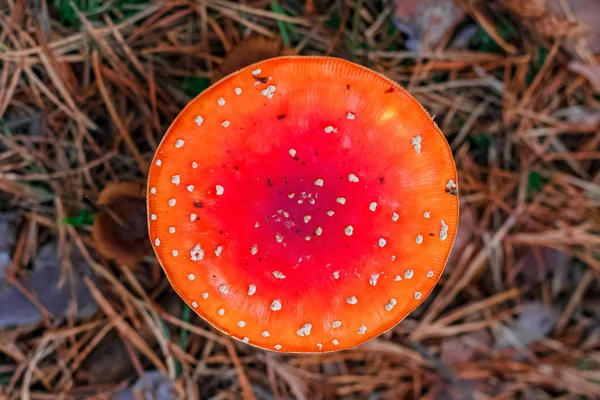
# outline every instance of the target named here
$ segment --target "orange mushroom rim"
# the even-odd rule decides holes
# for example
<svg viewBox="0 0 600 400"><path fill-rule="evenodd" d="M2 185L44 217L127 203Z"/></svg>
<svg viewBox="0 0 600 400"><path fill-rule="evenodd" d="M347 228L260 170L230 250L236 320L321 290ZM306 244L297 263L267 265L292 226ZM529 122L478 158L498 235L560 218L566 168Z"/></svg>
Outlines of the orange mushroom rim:
<svg viewBox="0 0 600 400"><path fill-rule="evenodd" d="M365 67L340 59L328 57L288 56L261 61L221 79L190 102L172 123L157 149L149 171L147 199L149 234L155 253L171 285L192 310L221 332L261 349L289 353L322 353L351 348L367 341L394 327L426 299L442 274L456 235L459 211L456 167L448 142L428 113L410 94L393 81Z"/></svg>

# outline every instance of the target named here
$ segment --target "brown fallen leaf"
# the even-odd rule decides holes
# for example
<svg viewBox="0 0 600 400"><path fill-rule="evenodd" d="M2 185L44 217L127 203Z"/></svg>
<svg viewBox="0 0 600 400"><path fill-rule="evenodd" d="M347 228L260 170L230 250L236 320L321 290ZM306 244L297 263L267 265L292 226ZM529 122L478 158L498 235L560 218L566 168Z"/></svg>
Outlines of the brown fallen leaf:
<svg viewBox="0 0 600 400"><path fill-rule="evenodd" d="M463 20L466 13L451 0L398 0L396 4L395 17L395 26L407 36L407 40L405 45L408 50L417 51L422 48L431 48L436 46L447 32Z"/></svg>
<svg viewBox="0 0 600 400"><path fill-rule="evenodd" d="M585 77L589 82L592 88L596 93L600 93L600 64L585 64L577 61L573 61L568 64L568 68L572 71L577 73Z"/></svg>
<svg viewBox="0 0 600 400"><path fill-rule="evenodd" d="M576 19L577 23L581 25L582 31L582 36L593 53L600 53L600 2L597 0L548 0L547 5L551 9L558 15L562 17L569 18L560 2L567 4L567 12Z"/></svg>

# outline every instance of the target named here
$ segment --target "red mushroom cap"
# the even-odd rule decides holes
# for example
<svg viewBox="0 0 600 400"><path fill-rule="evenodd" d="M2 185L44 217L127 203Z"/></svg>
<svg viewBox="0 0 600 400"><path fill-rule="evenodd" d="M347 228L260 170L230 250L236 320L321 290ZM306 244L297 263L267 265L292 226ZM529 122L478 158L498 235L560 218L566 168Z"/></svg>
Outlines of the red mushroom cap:
<svg viewBox="0 0 600 400"><path fill-rule="evenodd" d="M447 140L420 104L397 84L368 69L340 59L324 57L282 57L259 62L221 80L190 102L173 123L157 150L149 175L148 192L149 231L155 252L173 287L192 309L218 329L242 341L261 348L285 352L323 352L345 349L362 343L395 326L428 296L442 273L454 239L458 219L457 174Z"/></svg>

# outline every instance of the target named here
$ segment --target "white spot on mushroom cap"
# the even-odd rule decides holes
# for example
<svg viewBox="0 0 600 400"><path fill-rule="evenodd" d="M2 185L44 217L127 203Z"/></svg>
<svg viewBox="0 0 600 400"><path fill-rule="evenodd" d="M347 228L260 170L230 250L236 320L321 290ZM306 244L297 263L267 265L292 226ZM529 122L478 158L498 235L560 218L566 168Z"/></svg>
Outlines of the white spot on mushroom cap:
<svg viewBox="0 0 600 400"><path fill-rule="evenodd" d="M433 271L428 271L426 277L429 278L433 277L434 275Z"/></svg>
<svg viewBox="0 0 600 400"><path fill-rule="evenodd" d="M422 296L422 293L417 291L418 292L415 292L414 296L416 300L420 300Z"/></svg>
<svg viewBox="0 0 600 400"><path fill-rule="evenodd" d="M339 341L337 339L333 339L332 342L333 345L339 345Z"/></svg>
<svg viewBox="0 0 600 400"><path fill-rule="evenodd" d="M373 212L375 212L377 207L377 202L374 202L374 201L369 204L369 210Z"/></svg>
<svg viewBox="0 0 600 400"><path fill-rule="evenodd" d="M274 94L274 93L276 90L276 86L272 85L269 85L268 87L262 90L261 91L260 93L268 98L273 98Z"/></svg>
<svg viewBox="0 0 600 400"><path fill-rule="evenodd" d="M354 229L352 225L349 225L344 228L344 233L348 236L350 236L354 233L353 232Z"/></svg>
<svg viewBox="0 0 600 400"><path fill-rule="evenodd" d="M157 159L155 163L156 165L160 167L162 165L162 161L159 159Z"/></svg>
<svg viewBox="0 0 600 400"><path fill-rule="evenodd" d="M203 259L204 257L204 252L202 249L200 244L196 244L192 249L190 252L190 256L192 261L199 261Z"/></svg>
<svg viewBox="0 0 600 400"><path fill-rule="evenodd" d="M344 205L346 203L346 199L343 197L337 197L336 200L337 203Z"/></svg>
<svg viewBox="0 0 600 400"><path fill-rule="evenodd" d="M446 188L451 189L456 189L457 187L456 183L451 179L447 182Z"/></svg>
<svg viewBox="0 0 600 400"><path fill-rule="evenodd" d="M168 200L168 204L171 208L172 207L176 205L176 199L174 198Z"/></svg>
<svg viewBox="0 0 600 400"><path fill-rule="evenodd" d="M196 162L192 162L192 168L195 169L199 166L198 165Z"/></svg>
<svg viewBox="0 0 600 400"><path fill-rule="evenodd" d="M312 328L312 324L308 323L305 323L301 328L296 331L297 335L302 337L305 336L309 336Z"/></svg>
<svg viewBox="0 0 600 400"><path fill-rule="evenodd" d="M259 68L256 69L251 72L251 74L255 76L259 75L259 74L263 71Z"/></svg>
<svg viewBox="0 0 600 400"><path fill-rule="evenodd" d="M279 350L283 347L279 344L276 344L274 347L275 350Z"/></svg>
<svg viewBox="0 0 600 400"><path fill-rule="evenodd" d="M394 281L400 281L403 279L399 276L401 275L396 275L394 279Z"/></svg>
<svg viewBox="0 0 600 400"><path fill-rule="evenodd" d="M420 135L416 135L411 139L411 143L416 153L420 153L421 149L421 145L422 139Z"/></svg>
<svg viewBox="0 0 600 400"><path fill-rule="evenodd" d="M229 285L223 284L219 286L219 291L223 293L223 294L227 294L229 291L229 287L227 286Z"/></svg>
<svg viewBox="0 0 600 400"><path fill-rule="evenodd" d="M263 331L261 335L263 336L261 337L270 337L270 333L267 331Z"/></svg>
<svg viewBox="0 0 600 400"><path fill-rule="evenodd" d="M156 219L157 221L157 215L155 214L151 214L151 220L155 221Z"/></svg>
<svg viewBox="0 0 600 400"><path fill-rule="evenodd" d="M293 197L294 199L295 193L290 193L289 195L288 193L288 198L292 199Z"/></svg>
<svg viewBox="0 0 600 400"><path fill-rule="evenodd" d="M315 232L314 232L316 236L320 236L322 234L323 230L319 225L315 230Z"/></svg>
<svg viewBox="0 0 600 400"><path fill-rule="evenodd" d="M171 182L177 186L180 184L180 175L173 175L171 179Z"/></svg>
<svg viewBox="0 0 600 400"><path fill-rule="evenodd" d="M217 99L217 102L219 106L223 106L225 103L225 102L224 98L221 97Z"/></svg>
<svg viewBox="0 0 600 400"><path fill-rule="evenodd" d="M342 324L342 322L338 320L334 321L333 320L332 326L333 328L337 328L341 326Z"/></svg>
<svg viewBox="0 0 600 400"><path fill-rule="evenodd" d="M282 272L278 271L275 271L272 273L275 278L278 279L285 279L286 277Z"/></svg>
<svg viewBox="0 0 600 400"><path fill-rule="evenodd" d="M355 114L351 113L353 112L348 112L346 117L347 117L348 120L354 120L355 118Z"/></svg>
<svg viewBox="0 0 600 400"><path fill-rule="evenodd" d="M195 275L191 273L187 275L188 280L191 281L195 280Z"/></svg>
<svg viewBox="0 0 600 400"><path fill-rule="evenodd" d="M282 309L282 305L280 300L274 300L271 305L270 308L272 311L278 311Z"/></svg>
<svg viewBox="0 0 600 400"><path fill-rule="evenodd" d="M238 327L243 328L246 324L246 322L242 320L241 320L237 322L237 326L240 326Z"/></svg>
<svg viewBox="0 0 600 400"><path fill-rule="evenodd" d="M314 183L316 186L323 187L324 183L323 179L319 178L314 181Z"/></svg>
<svg viewBox="0 0 600 400"><path fill-rule="evenodd" d="M376 273L371 275L369 282L371 286L375 286L377 283L378 279L380 275L381 274Z"/></svg>
<svg viewBox="0 0 600 400"><path fill-rule="evenodd" d="M195 308L197 308L198 307L198 303L194 301L192 303L192 307Z"/></svg>
<svg viewBox="0 0 600 400"><path fill-rule="evenodd" d="M391 311L397 303L397 300L395 298L391 298L389 302L385 305L385 309L388 311Z"/></svg>
<svg viewBox="0 0 600 400"><path fill-rule="evenodd" d="M221 316L223 316L225 314L225 310L222 308L218 310L217 313Z"/></svg>
<svg viewBox="0 0 600 400"><path fill-rule="evenodd" d="M199 126L201 126L204 121L203 117L200 116L200 115L196 115L194 119L195 123Z"/></svg>
<svg viewBox="0 0 600 400"><path fill-rule="evenodd" d="M430 212L424 212L423 216L425 217L423 218L430 218Z"/></svg>
<svg viewBox="0 0 600 400"><path fill-rule="evenodd" d="M284 237L281 234L277 233L276 234L276 241L279 243L283 242Z"/></svg>
<svg viewBox="0 0 600 400"><path fill-rule="evenodd" d="M152 187L150 190L150 191L152 194L156 194L157 192L156 187Z"/></svg>
<svg viewBox="0 0 600 400"><path fill-rule="evenodd" d="M230 121L226 120L222 122L221 125L222 126L225 128L229 127L230 125Z"/></svg>
<svg viewBox="0 0 600 400"><path fill-rule="evenodd" d="M154 242L156 246L160 246L160 244L161 242L159 238L156 238Z"/></svg>
<svg viewBox="0 0 600 400"><path fill-rule="evenodd" d="M443 221L445 220L441 220L441 224L442 226L440 232L440 240L444 241L447 239L449 226Z"/></svg>
<svg viewBox="0 0 600 400"><path fill-rule="evenodd" d="M350 296L352 297L348 297L346 300L347 303L353 305L357 304L358 301L356 297L354 296Z"/></svg>
<svg viewBox="0 0 600 400"><path fill-rule="evenodd" d="M335 271L334 273L333 271L333 275L334 279L339 279L340 273L339 271Z"/></svg>
<svg viewBox="0 0 600 400"><path fill-rule="evenodd" d="M368 328L364 325L362 325L359 327L358 334L362 334L361 335L366 333L367 329Z"/></svg>
<svg viewBox="0 0 600 400"><path fill-rule="evenodd" d="M323 347L323 344L321 343L317 343L316 345L320 351Z"/></svg>
<svg viewBox="0 0 600 400"><path fill-rule="evenodd" d="M241 95L242 91L242 89L238 87L234 88L234 91L236 95Z"/></svg>
<svg viewBox="0 0 600 400"><path fill-rule="evenodd" d="M209 295L208 292L203 292L205 293L201 293L203 294L201 295L203 299L206 299L204 300L208 299Z"/></svg>
<svg viewBox="0 0 600 400"><path fill-rule="evenodd" d="M414 275L414 271L410 269L408 270L406 270L404 274L404 278L407 279L412 279Z"/></svg>
<svg viewBox="0 0 600 400"><path fill-rule="evenodd" d="M185 143L185 141L181 139L178 139L175 143L175 147L177 148L181 148Z"/></svg>
<svg viewBox="0 0 600 400"><path fill-rule="evenodd" d="M247 292L248 295L251 296L256 292L256 286L252 284L250 284Z"/></svg>
<svg viewBox="0 0 600 400"><path fill-rule="evenodd" d="M295 157L297 153L295 149L294 150L293 148L289 150L289 154L293 157Z"/></svg>
<svg viewBox="0 0 600 400"><path fill-rule="evenodd" d="M330 210L328 212L327 210L327 215L330 216L330 217L334 215L334 211Z"/></svg>
<svg viewBox="0 0 600 400"><path fill-rule="evenodd" d="M416 239L416 243L418 244L422 244L423 242L423 236L421 235L417 235L415 241Z"/></svg>
<svg viewBox="0 0 600 400"><path fill-rule="evenodd" d="M397 220L398 222L399 216L400 215L395 212L393 212L392 217L392 221L396 222Z"/></svg>
<svg viewBox="0 0 600 400"><path fill-rule="evenodd" d="M223 250L223 246L219 245L215 250L215 254L217 257L221 257L219 256L221 255Z"/></svg>
<svg viewBox="0 0 600 400"><path fill-rule="evenodd" d="M312 237L307 235L306 237L305 235L305 240L308 241L310 241Z"/></svg>
<svg viewBox="0 0 600 400"><path fill-rule="evenodd" d="M333 127L334 126L328 126L324 128L324 131L325 133L338 132L338 129Z"/></svg>
<svg viewBox="0 0 600 400"><path fill-rule="evenodd" d="M193 222L197 219L197 215L195 213L191 213L193 214L190 214L190 221Z"/></svg>
<svg viewBox="0 0 600 400"><path fill-rule="evenodd" d="M220 185L216 185L216 194L220 196L221 195L223 195L224 191L224 187Z"/></svg>
<svg viewBox="0 0 600 400"><path fill-rule="evenodd" d="M258 251L258 249L257 245L254 245L252 246L250 251L252 255L256 255Z"/></svg>
<svg viewBox="0 0 600 400"><path fill-rule="evenodd" d="M393 255L391 257L391 261L395 261L396 257L397 256Z"/></svg>
<svg viewBox="0 0 600 400"><path fill-rule="evenodd" d="M307 223L309 222L312 217L309 215L305 215L303 218L304 222Z"/></svg>
<svg viewBox="0 0 600 400"><path fill-rule="evenodd" d="M243 343L247 343L249 342L249 338L247 337L243 337L242 341Z"/></svg>
<svg viewBox="0 0 600 400"><path fill-rule="evenodd" d="M379 238L378 243L379 247L383 248L386 244L387 243L386 239L382 238Z"/></svg>
<svg viewBox="0 0 600 400"><path fill-rule="evenodd" d="M177 250L172 250L172 252L171 252L173 257L177 257L178 255L179 254Z"/></svg>
<svg viewBox="0 0 600 400"><path fill-rule="evenodd" d="M355 182L353 183L359 182L359 178L353 173L352 173L348 175L348 180L351 182Z"/></svg>

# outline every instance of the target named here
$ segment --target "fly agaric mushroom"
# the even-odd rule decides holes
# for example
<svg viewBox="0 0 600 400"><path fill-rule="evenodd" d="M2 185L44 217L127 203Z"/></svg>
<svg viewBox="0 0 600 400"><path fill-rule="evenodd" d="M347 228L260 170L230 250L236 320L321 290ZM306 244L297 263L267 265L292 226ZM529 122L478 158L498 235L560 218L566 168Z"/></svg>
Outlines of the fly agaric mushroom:
<svg viewBox="0 0 600 400"><path fill-rule="evenodd" d="M279 57L254 64L224 78L190 102L172 124L158 148L149 173L148 188L149 231L154 250L173 288L196 313L221 331L256 347L283 352L327 352L353 347L393 327L424 301L439 279L454 240L458 218L457 176L453 158L445 137L421 105L397 84L370 70L344 60L326 57Z"/></svg>

